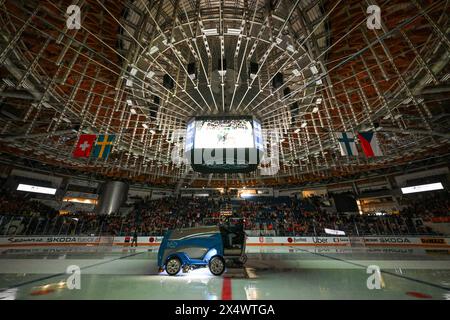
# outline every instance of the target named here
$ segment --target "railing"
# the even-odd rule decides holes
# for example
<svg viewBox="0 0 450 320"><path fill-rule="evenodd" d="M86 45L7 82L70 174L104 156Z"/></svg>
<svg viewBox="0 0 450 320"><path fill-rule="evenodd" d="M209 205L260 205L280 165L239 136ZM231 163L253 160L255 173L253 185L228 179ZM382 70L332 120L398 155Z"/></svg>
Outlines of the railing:
<svg viewBox="0 0 450 320"><path fill-rule="evenodd" d="M337 235L327 234L324 232L282 232L275 230L246 230L246 234L249 236L260 237L258 236L271 237L290 237L288 236L297 237L302 237L302 236L306 237L310 236L315 237L346 237L379 236L433 236L442 235L435 232L413 233L365 233L363 234L345 233L345 235Z"/></svg>
<svg viewBox="0 0 450 320"><path fill-rule="evenodd" d="M15 216L0 216L0 236L15 235L78 235L76 236L84 235L92 235L90 234L99 235L104 231L104 223L100 223L97 221L89 222L74 220L67 222L63 218L58 216L53 219L44 219Z"/></svg>
<svg viewBox="0 0 450 320"><path fill-rule="evenodd" d="M276 222L259 223L255 226L246 231L248 235L253 236L331 236L325 233L325 228L344 231L346 236L374 236L378 235L387 236L418 235L441 235L434 232L430 232L405 220L401 221L395 218L388 218L384 217L379 220L370 220L363 222L353 219L353 221L347 221L344 225L331 223L317 222L313 220L303 221L298 224L283 224L283 227L277 227ZM97 220L88 221L72 219L68 220L60 216L50 219L34 217L10 216L0 216L0 236L31 235L79 236L88 235L88 236L110 234L111 230L107 222L101 222ZM114 235L119 236L129 235L134 231L133 227L122 221L120 227L114 228ZM138 235L143 236L158 234L164 234L167 228L158 228L150 230L146 230L140 225L136 227ZM189 225L184 224L176 226L178 228L186 227ZM301 230L295 228L299 225L303 226ZM273 229L268 227L273 224Z"/></svg>
<svg viewBox="0 0 450 320"><path fill-rule="evenodd" d="M344 231L345 236L391 236L414 235L442 235L432 230L428 230L423 226L416 226L414 222L402 217L370 217L365 221L358 221L361 219L355 218L347 219L346 223L317 222L313 219L300 219L301 221L297 223L287 224L283 224L284 228L277 227L277 222L256 223L256 228L248 229L248 234L254 236L335 236L325 232L325 228L336 230ZM271 224L273 228L268 228ZM302 227L298 231L298 226ZM291 229L289 231L285 229Z"/></svg>

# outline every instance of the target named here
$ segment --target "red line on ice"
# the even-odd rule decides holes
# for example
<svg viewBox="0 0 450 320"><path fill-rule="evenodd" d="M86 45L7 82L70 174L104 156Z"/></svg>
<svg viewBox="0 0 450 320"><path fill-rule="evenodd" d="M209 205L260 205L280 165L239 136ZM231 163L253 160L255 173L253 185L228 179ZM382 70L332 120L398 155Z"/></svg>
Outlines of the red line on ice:
<svg viewBox="0 0 450 320"><path fill-rule="evenodd" d="M222 296L222 300L232 300L232 293L231 282L231 278L224 277L223 281Z"/></svg>

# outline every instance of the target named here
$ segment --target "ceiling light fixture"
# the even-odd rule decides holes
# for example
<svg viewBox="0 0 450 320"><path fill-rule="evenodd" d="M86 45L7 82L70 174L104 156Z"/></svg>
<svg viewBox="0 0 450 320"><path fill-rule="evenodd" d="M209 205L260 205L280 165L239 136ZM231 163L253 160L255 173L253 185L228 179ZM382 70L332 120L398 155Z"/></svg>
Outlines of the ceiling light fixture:
<svg viewBox="0 0 450 320"><path fill-rule="evenodd" d="M318 70L316 66L314 65L310 67L311 72L314 74L318 74Z"/></svg>
<svg viewBox="0 0 450 320"><path fill-rule="evenodd" d="M287 50L293 53L295 53L295 49L290 43L286 48Z"/></svg>
<svg viewBox="0 0 450 320"><path fill-rule="evenodd" d="M157 52L159 49L157 46L153 46L153 48L152 46L149 52L150 56L151 55Z"/></svg>
<svg viewBox="0 0 450 320"><path fill-rule="evenodd" d="M211 36L218 35L218 33L217 28L214 28L210 29L204 29L203 31L206 36Z"/></svg>
<svg viewBox="0 0 450 320"><path fill-rule="evenodd" d="M240 35L241 31L241 29L231 28L227 28L227 30L226 34L231 35L236 35L236 36Z"/></svg>

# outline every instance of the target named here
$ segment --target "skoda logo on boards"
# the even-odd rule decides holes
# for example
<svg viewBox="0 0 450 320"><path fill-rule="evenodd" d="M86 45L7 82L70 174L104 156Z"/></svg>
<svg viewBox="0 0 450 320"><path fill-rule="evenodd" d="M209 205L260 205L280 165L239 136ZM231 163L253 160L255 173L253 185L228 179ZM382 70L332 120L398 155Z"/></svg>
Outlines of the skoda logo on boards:
<svg viewBox="0 0 450 320"><path fill-rule="evenodd" d="M396 238L380 238L380 242L385 243L410 243L410 240L407 238L403 238L400 237Z"/></svg>

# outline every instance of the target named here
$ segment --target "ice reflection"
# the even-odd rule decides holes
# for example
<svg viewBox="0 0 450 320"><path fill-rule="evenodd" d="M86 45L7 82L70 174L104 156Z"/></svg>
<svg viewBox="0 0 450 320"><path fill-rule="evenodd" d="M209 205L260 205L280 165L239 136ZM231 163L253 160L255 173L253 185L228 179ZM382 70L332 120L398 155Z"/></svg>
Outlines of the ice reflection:
<svg viewBox="0 0 450 320"><path fill-rule="evenodd" d="M18 291L18 288L10 288L8 289L0 289L0 300L16 300L17 295Z"/></svg>
<svg viewBox="0 0 450 320"><path fill-rule="evenodd" d="M165 293L172 295L172 299L177 299L178 295L186 290L192 293L192 297L198 297L199 293L205 300L220 300L223 278L212 275L208 268L200 268L202 269L193 270L188 273L184 273L180 272L177 276L169 276L165 271L160 273L160 279L159 281L161 289L164 289Z"/></svg>
<svg viewBox="0 0 450 320"><path fill-rule="evenodd" d="M64 280L59 282L46 284L41 286L33 287L30 294L34 296L39 295L45 295L56 292L56 291L60 291L67 288L67 284Z"/></svg>
<svg viewBox="0 0 450 320"><path fill-rule="evenodd" d="M246 299L249 300L257 300L261 298L260 295L260 291L257 287L255 283L250 283L246 285L245 285L244 289L246 294Z"/></svg>

